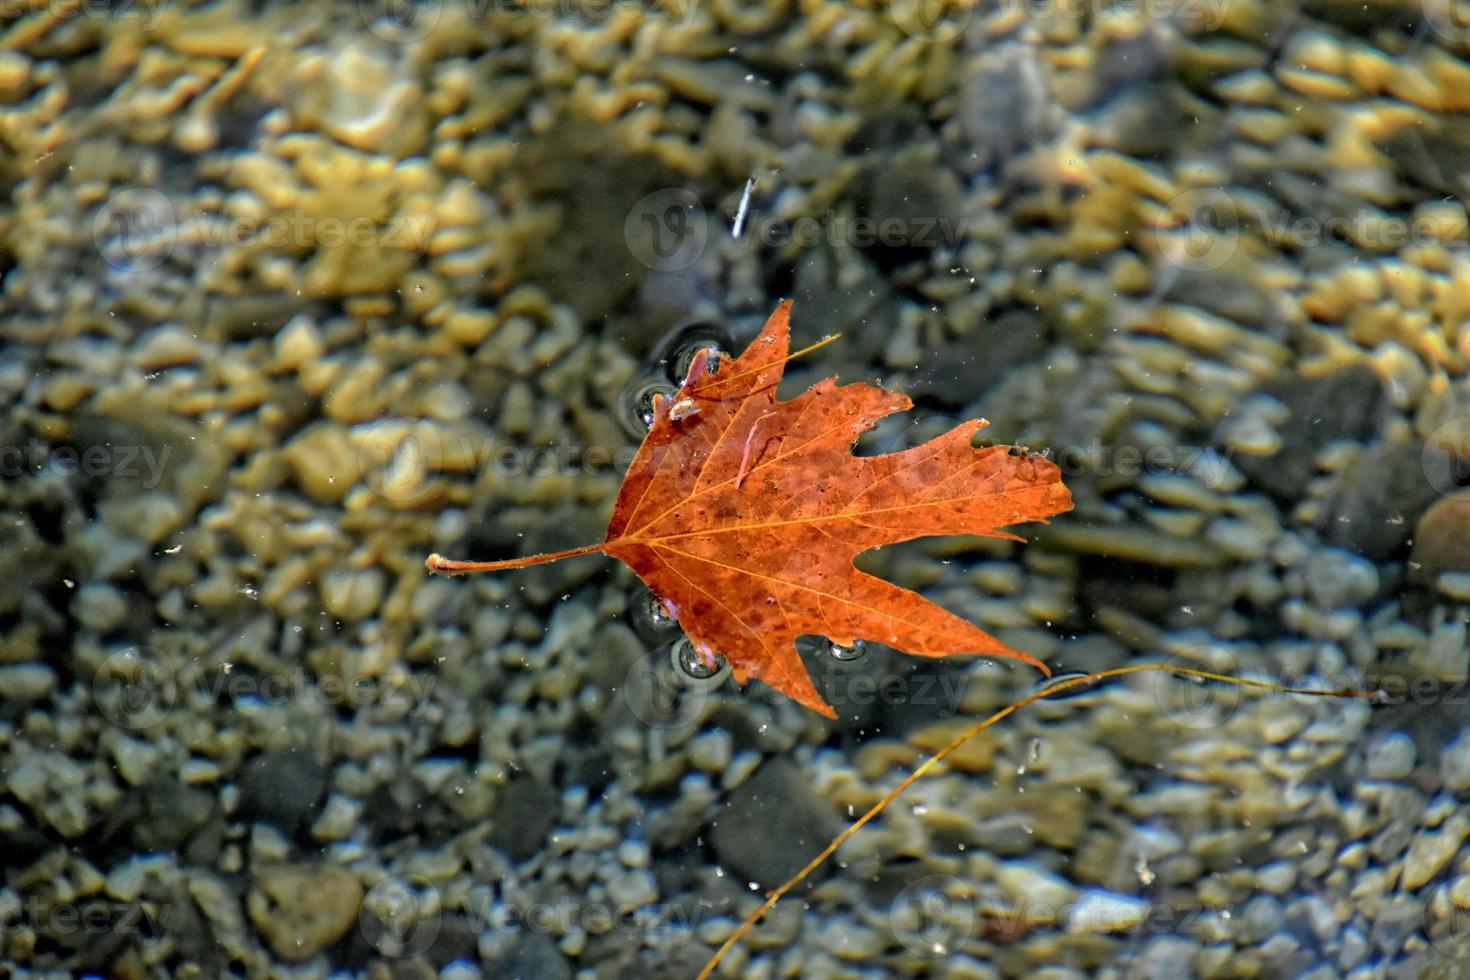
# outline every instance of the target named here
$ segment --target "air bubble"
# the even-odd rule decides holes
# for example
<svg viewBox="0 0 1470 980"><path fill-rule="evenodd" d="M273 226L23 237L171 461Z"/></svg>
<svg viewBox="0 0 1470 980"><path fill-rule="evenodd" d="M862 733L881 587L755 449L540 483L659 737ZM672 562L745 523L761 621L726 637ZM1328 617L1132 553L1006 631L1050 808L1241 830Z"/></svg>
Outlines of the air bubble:
<svg viewBox="0 0 1470 980"><path fill-rule="evenodd" d="M671 362L671 375L680 385L687 377L694 360L700 351L707 351L708 355L706 373L712 375L717 374L720 358L729 356L719 345L705 342L683 348L676 352Z"/></svg>
<svg viewBox="0 0 1470 980"><path fill-rule="evenodd" d="M729 333L721 323L708 318L696 318L669 331L655 347L650 357L647 370L651 371L661 368L671 382L677 385L685 380L691 362L699 349L710 349L712 354L726 355L734 346ZM710 362L712 369L719 358L711 357Z"/></svg>
<svg viewBox="0 0 1470 980"><path fill-rule="evenodd" d="M726 661L717 653L713 654L712 662L697 651L693 644L686 636L674 643L671 652L671 658L676 668L689 678L699 681L707 681L722 675L728 668Z"/></svg>
<svg viewBox="0 0 1470 980"><path fill-rule="evenodd" d="M677 618L667 606L664 601L650 592L645 592L641 598L632 604L632 619L635 630L647 640L662 642L668 640L669 634L678 628Z"/></svg>
<svg viewBox="0 0 1470 980"><path fill-rule="evenodd" d="M844 645L831 641L828 646L828 653L832 658L841 662L849 662L857 660L864 656L866 652L865 642L859 638L850 645Z"/></svg>
<svg viewBox="0 0 1470 980"><path fill-rule="evenodd" d="M619 419L628 433L635 438L640 440L646 436L654 421L654 401L656 396L666 398L672 397L676 390L674 386L661 381L649 381L641 385L626 390L619 400L618 413Z"/></svg>

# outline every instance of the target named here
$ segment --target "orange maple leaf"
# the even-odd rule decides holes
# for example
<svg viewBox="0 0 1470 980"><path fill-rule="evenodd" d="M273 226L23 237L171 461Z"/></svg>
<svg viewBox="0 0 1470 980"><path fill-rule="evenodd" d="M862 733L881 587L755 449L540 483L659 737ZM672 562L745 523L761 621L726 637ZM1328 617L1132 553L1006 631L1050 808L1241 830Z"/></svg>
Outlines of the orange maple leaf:
<svg viewBox="0 0 1470 980"><path fill-rule="evenodd" d="M716 651L726 657L740 684L754 677L829 718L836 714L817 692L794 644L801 635L820 635L841 646L873 640L920 656L979 654L1020 659L1050 674L1046 667L916 593L857 570L852 558L875 547L926 536L964 534L1023 540L999 528L1061 514L1073 505L1055 464L1006 446L972 447L971 439L986 421L969 421L920 446L887 455L854 456L853 441L881 418L911 408L910 398L861 383L839 386L830 377L784 403L775 398L788 356L790 300L779 305L748 349L727 365L700 351L674 398L656 400L652 425L623 482L604 542L567 551L497 562L459 562L431 555L426 564L433 572L456 573L512 568L597 551L627 563L673 614L700 655L712 663Z"/></svg>

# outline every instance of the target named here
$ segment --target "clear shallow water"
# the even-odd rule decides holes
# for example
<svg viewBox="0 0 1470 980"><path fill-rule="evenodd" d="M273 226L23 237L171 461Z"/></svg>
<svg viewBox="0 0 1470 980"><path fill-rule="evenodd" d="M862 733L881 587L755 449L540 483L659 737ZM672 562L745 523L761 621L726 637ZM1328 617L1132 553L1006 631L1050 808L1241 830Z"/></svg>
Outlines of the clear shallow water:
<svg viewBox="0 0 1470 980"><path fill-rule="evenodd" d="M784 396L831 375L906 392L916 405L858 440L858 454L902 451L982 415L987 437L1049 454L1077 507L1016 542L942 537L879 550L861 562L1067 673L1158 661L1298 686L1388 688L1387 703L1285 695L1141 674L1030 707L980 735L856 836L728 956L729 976L1457 976L1465 970L1470 772L1465 689L1465 138L1468 36L1450 4L838 5L520 6L442 2L418 5L33 5L0 24L0 276L0 627L0 957L17 976L693 976L744 915L932 750L1040 683L1022 664L911 658L875 643L840 657L814 638L802 653L832 722L762 685L691 676L679 631L627 569L596 556L474 579L429 578L425 556L504 559L599 541L654 390L670 390L701 346L740 352L781 298L794 298L793 343L843 338L790 364Z"/></svg>

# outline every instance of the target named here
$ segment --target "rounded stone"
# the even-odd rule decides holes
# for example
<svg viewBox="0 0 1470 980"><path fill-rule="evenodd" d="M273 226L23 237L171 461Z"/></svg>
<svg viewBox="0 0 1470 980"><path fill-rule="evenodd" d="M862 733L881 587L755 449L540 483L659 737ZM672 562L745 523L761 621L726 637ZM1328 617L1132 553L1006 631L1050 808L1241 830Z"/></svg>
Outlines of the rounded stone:
<svg viewBox="0 0 1470 980"><path fill-rule="evenodd" d="M106 583L90 583L79 588L72 604L73 612L84 627L99 633L106 633L120 625L127 613L127 605L122 593L117 587Z"/></svg>
<svg viewBox="0 0 1470 980"><path fill-rule="evenodd" d="M1378 780L1394 780L1406 778L1412 771L1416 760L1416 747L1412 739L1407 734L1400 732L1386 732L1373 739L1366 749L1366 771L1368 778Z"/></svg>

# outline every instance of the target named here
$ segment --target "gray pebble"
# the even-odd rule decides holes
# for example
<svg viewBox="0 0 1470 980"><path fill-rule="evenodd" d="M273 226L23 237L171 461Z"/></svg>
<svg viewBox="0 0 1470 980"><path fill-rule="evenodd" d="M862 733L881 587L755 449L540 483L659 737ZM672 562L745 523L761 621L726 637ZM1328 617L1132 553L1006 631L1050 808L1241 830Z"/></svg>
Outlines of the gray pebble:
<svg viewBox="0 0 1470 980"><path fill-rule="evenodd" d="M115 586L105 583L89 583L79 589L72 603L72 611L83 626L98 633L105 633L117 627L127 614L127 604L122 592Z"/></svg>
<svg viewBox="0 0 1470 980"><path fill-rule="evenodd" d="M1402 732L1385 732L1374 738L1369 744L1366 751L1366 771L1368 778L1378 780L1396 780L1406 778L1413 770L1416 759L1416 748L1412 738Z"/></svg>
<svg viewBox="0 0 1470 980"><path fill-rule="evenodd" d="M267 751L250 759L242 766L239 778L239 816L246 821L257 820L271 823L288 835L295 835L305 830L317 818L327 785L327 771L303 750Z"/></svg>
<svg viewBox="0 0 1470 980"><path fill-rule="evenodd" d="M1334 548L1315 552L1308 561L1306 569L1306 588L1314 603L1325 609L1337 609L1359 605L1374 595L1378 589L1379 579L1377 568L1373 563L1343 550Z"/></svg>
<svg viewBox="0 0 1470 980"><path fill-rule="evenodd" d="M1171 936L1160 936L1148 944L1139 959L1137 975L1148 980L1170 980L1177 977L1191 976L1197 974L1194 966L1199 947L1197 943L1181 937Z"/></svg>
<svg viewBox="0 0 1470 980"><path fill-rule="evenodd" d="M1275 897L1268 895L1257 895L1246 902L1236 923L1235 938L1237 944L1259 944L1276 932L1282 921L1284 913L1281 904Z"/></svg>
<svg viewBox="0 0 1470 980"><path fill-rule="evenodd" d="M1454 740L1443 751L1440 762L1440 772L1446 789L1452 792L1470 791L1470 725L1461 730Z"/></svg>
<svg viewBox="0 0 1470 980"><path fill-rule="evenodd" d="M47 696L55 686L57 678L55 672L45 664L27 663L20 664L0 666L0 697L10 700L23 701L35 701Z"/></svg>

